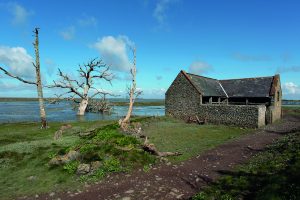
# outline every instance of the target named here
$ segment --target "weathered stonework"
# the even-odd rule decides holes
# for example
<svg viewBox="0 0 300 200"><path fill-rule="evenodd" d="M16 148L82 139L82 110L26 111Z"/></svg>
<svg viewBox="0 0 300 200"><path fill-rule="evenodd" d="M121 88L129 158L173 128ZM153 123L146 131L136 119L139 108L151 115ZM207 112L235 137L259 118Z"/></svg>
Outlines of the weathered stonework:
<svg viewBox="0 0 300 200"><path fill-rule="evenodd" d="M249 103L248 98L251 98L250 94L255 94L258 96L253 96L250 103L256 103L256 105L237 105L234 101L228 103L229 97L226 92L223 93L226 94L225 100L221 103L220 98L224 98L217 89L215 92L211 92L218 87L218 84L211 84L211 80L215 83L222 84L217 80L189 74L183 71L181 71L171 85L166 93L165 100L166 115L185 120L193 119L197 116L201 120L214 124L221 124L255 128L264 126L267 123L272 123L281 118L281 93L280 78L278 74L273 77L268 77L255 79L238 79L234 80L235 85L230 87L228 80L223 84L227 84L227 88L231 88L231 95L235 98L235 92L240 95L239 98L243 98L245 104ZM243 93L243 91L239 91L240 87L235 83L245 83L246 81L247 87L243 88L249 89L249 93ZM256 91L255 88L251 90L251 83L253 87L264 86L263 90L259 90L257 94L250 91ZM269 91L267 84L270 84L270 80L272 84ZM245 94L245 96L241 96L240 94ZM265 102L260 99L264 98ZM210 101L206 101L208 97ZM212 101L213 97L215 100ZM225 91L223 87L221 88ZM234 104L229 104L233 102Z"/></svg>
<svg viewBox="0 0 300 200"><path fill-rule="evenodd" d="M266 107L263 105L214 105L204 104L199 106L197 110L197 114L200 120L206 120L208 123L217 124L233 125L243 127L249 127L254 128L261 127L265 125L265 117Z"/></svg>
<svg viewBox="0 0 300 200"><path fill-rule="evenodd" d="M171 115L178 118L185 118L191 115L193 115L197 114L197 108L200 106L201 102L201 96L198 91L194 88L184 76L182 73L179 73L175 80L166 93L165 101L166 115Z"/></svg>
<svg viewBox="0 0 300 200"><path fill-rule="evenodd" d="M219 105L205 104L200 105L191 107L189 109L175 109L177 108L170 105L166 108L166 115L170 115L176 118L186 120L190 117L196 116L197 115L199 119L213 124L217 124L232 125L241 127L245 127L256 128L261 127L265 125L265 119L266 107L263 105ZM181 105L181 108L186 107L183 105Z"/></svg>

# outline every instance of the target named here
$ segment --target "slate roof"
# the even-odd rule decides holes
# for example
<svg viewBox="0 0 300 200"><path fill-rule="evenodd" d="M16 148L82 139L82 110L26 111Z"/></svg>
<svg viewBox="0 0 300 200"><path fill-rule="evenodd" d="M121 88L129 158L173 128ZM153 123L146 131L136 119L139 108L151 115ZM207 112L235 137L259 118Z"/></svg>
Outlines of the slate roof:
<svg viewBox="0 0 300 200"><path fill-rule="evenodd" d="M188 73L182 71L189 80L203 96L207 96L230 97L270 97L271 90L273 84L274 76L265 77L247 78L239 79L219 80L206 77Z"/></svg>
<svg viewBox="0 0 300 200"><path fill-rule="evenodd" d="M226 97L226 95L220 84L218 80L201 76L196 75L188 73L186 73L190 79L191 81L198 89L202 94L204 96L217 96Z"/></svg>
<svg viewBox="0 0 300 200"><path fill-rule="evenodd" d="M247 78L243 79L220 80L221 83L223 87L226 91L229 97L269 97L274 77L270 75L270 77Z"/></svg>

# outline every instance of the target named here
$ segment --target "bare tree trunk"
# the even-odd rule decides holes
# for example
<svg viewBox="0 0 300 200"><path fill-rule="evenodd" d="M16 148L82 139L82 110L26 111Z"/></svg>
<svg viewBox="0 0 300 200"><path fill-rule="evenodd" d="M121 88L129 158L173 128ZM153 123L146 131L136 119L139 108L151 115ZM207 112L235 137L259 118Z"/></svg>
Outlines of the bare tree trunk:
<svg viewBox="0 0 300 200"><path fill-rule="evenodd" d="M119 124L123 130L126 126L126 124L130 122L130 118L132 113L134 101L135 101L136 83L136 50L134 47L133 52L133 57L134 55L133 64L133 68L131 70L132 79L132 83L129 94L130 97L129 102L129 106L127 114L123 120L121 119L119 120Z"/></svg>
<svg viewBox="0 0 300 200"><path fill-rule="evenodd" d="M77 115L82 116L84 115L88 104L88 99L82 99L82 100L79 105Z"/></svg>
<svg viewBox="0 0 300 200"><path fill-rule="evenodd" d="M38 32L38 28L35 28L35 41L34 45L35 49L36 61L35 65L34 65L36 69L36 81L38 97L39 100L40 114L42 126L40 127L43 129L47 128L46 114L44 106L44 102L43 95L41 78L40 71L39 51L39 45Z"/></svg>

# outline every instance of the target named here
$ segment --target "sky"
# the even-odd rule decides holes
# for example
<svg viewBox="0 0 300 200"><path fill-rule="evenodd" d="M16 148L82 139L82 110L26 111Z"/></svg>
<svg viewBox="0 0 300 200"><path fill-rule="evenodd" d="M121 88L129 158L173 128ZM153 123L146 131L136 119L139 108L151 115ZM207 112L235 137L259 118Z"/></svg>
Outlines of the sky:
<svg viewBox="0 0 300 200"><path fill-rule="evenodd" d="M102 80L94 82L96 87L122 97L127 97L127 88L130 83L130 70L133 58L131 48L136 46L137 76L137 88L143 91L142 98L163 98L167 89L181 70L218 79L226 79L271 76L280 73L284 99L300 99L300 1L294 0L274 0L270 1L254 0L116 0L105 1L97 0L45 0L41 1L31 0L8 1L0 0L0 66L17 75L29 80L34 80L35 75L32 63L35 58L33 44L34 38L33 29L39 26L40 56L42 77L44 85L49 85L54 80L58 80L57 72L58 68L72 77L78 78L77 70L79 66L95 58L102 59L110 68L115 77L111 85ZM8 77L0 72L0 97L37 97L36 88ZM44 88L44 96L48 97L65 92L61 90Z"/></svg>

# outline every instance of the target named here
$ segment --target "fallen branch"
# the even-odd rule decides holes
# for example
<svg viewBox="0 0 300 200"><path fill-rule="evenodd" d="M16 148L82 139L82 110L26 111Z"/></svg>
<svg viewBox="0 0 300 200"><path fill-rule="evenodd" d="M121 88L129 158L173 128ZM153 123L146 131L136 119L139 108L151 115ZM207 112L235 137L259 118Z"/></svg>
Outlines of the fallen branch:
<svg viewBox="0 0 300 200"><path fill-rule="evenodd" d="M182 155L181 153L177 152L161 152L156 149L155 145L151 143L149 145L148 140L148 138L146 137L145 141L142 147L144 151L149 152L151 154L161 157L171 156L175 156Z"/></svg>
<svg viewBox="0 0 300 200"><path fill-rule="evenodd" d="M72 128L72 125L70 124L65 124L61 126L59 130L55 132L54 136L54 140L57 140L61 138L63 133L66 129L68 129Z"/></svg>

